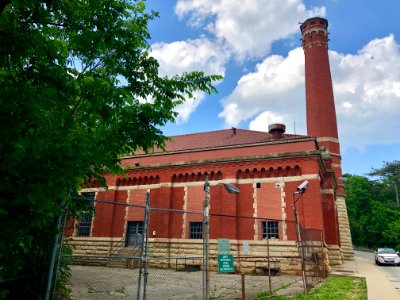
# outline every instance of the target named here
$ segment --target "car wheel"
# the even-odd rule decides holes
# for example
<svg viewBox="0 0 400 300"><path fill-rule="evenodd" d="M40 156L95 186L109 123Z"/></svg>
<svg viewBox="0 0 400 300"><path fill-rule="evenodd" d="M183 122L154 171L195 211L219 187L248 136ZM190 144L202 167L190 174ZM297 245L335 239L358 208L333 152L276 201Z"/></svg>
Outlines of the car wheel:
<svg viewBox="0 0 400 300"><path fill-rule="evenodd" d="M377 260L375 260L376 265L380 266L382 264Z"/></svg>
<svg viewBox="0 0 400 300"><path fill-rule="evenodd" d="M397 266L400 266L400 263L398 263Z"/></svg>

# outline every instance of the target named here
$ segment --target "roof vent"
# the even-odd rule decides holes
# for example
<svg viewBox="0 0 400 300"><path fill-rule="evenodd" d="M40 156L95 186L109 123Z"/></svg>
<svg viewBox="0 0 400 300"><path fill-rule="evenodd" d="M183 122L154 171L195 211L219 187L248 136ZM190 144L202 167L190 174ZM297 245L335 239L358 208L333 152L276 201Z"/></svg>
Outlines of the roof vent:
<svg viewBox="0 0 400 300"><path fill-rule="evenodd" d="M286 128L284 124L275 123L268 126L268 131L272 136L273 139L280 139L283 137L283 133L285 133L285 130Z"/></svg>

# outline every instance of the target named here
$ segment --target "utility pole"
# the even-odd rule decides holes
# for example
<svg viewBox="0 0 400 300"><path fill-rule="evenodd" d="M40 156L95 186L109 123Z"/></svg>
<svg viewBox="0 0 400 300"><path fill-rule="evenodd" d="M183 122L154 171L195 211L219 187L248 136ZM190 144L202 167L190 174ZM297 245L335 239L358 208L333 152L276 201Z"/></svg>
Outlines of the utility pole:
<svg viewBox="0 0 400 300"><path fill-rule="evenodd" d="M209 298L209 216L210 194L210 185L208 179L208 175L205 178L205 183L204 187L205 193L204 207L203 224L203 231L204 235L203 242L204 255L203 266L203 299L208 300Z"/></svg>

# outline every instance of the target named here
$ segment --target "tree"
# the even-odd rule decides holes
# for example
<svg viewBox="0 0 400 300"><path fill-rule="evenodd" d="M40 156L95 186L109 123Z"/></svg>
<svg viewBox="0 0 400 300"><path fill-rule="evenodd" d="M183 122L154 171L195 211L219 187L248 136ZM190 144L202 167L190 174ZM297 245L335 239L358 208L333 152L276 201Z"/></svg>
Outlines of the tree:
<svg viewBox="0 0 400 300"><path fill-rule="evenodd" d="M397 219L389 223L388 222L387 229L382 233L386 243L390 242L395 245L396 250L397 249L400 249L400 216L398 213L397 218Z"/></svg>
<svg viewBox="0 0 400 300"><path fill-rule="evenodd" d="M396 202L398 207L400 206L399 193L400 171L400 161L394 160L396 161L390 162L384 162L384 166L381 168L375 169L374 167L372 170L368 175L371 176L378 176L388 184L393 184L395 191Z"/></svg>
<svg viewBox="0 0 400 300"><path fill-rule="evenodd" d="M363 176L351 175L347 174L345 183L346 201L348 213L350 228L352 236L352 241L354 245L370 248L384 247L385 246L400 249L400 212L398 208L390 204L387 200L386 182L375 181Z"/></svg>
<svg viewBox="0 0 400 300"><path fill-rule="evenodd" d="M103 174L124 172L119 164L121 155L138 151L151 151L154 146L162 148L166 139L160 128L168 122L173 122L178 114L173 109L198 89L208 93L217 92L212 83L222 77L215 75L206 76L203 72L192 72L169 78L158 75L158 62L150 56L148 22L157 16L156 12L146 12L145 1L111 0L74 0L64 1L9 0L0 2L0 133L2 138L0 144L1 179L0 194L0 281L15 282L19 278L24 278L18 289L26 299L43 298L52 239L57 230L54 222L66 205L72 213L79 211L80 205L71 195L83 184L95 182L104 184ZM2 296L7 288L12 298L13 289L2 286Z"/></svg>
<svg viewBox="0 0 400 300"><path fill-rule="evenodd" d="M347 175L345 183L346 201L350 227L353 243L360 246L368 246L369 241L366 237L366 229L369 223L369 219L372 209L373 192L371 183L369 181L366 177L353 175Z"/></svg>

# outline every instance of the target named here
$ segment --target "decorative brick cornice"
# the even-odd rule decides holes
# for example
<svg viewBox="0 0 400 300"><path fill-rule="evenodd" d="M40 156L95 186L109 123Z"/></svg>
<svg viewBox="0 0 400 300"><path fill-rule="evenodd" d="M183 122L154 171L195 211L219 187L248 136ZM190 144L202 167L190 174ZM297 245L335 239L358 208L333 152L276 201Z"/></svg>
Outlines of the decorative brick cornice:
<svg viewBox="0 0 400 300"><path fill-rule="evenodd" d="M253 163L255 159L256 160L274 160L278 159L299 158L311 157L320 156L321 151L317 150L310 151L293 152L285 153L276 153L264 155L246 156L235 157L214 159L202 160L185 161L168 163L162 164L142 165L139 167L127 167L125 170L127 171L132 170L139 171L137 170L157 169L174 167L191 166L199 166L211 164L241 163L245 162L249 162Z"/></svg>

